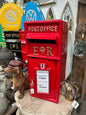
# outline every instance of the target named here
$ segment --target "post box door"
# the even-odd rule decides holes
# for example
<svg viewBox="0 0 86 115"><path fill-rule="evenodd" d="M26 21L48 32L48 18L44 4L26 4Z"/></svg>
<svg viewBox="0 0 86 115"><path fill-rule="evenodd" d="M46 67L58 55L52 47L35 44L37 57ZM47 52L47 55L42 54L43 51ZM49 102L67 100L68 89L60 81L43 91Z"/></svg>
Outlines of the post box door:
<svg viewBox="0 0 86 115"><path fill-rule="evenodd" d="M54 69L56 69L56 61L54 60L43 59L33 58L29 58L29 66L28 64L29 68L29 82L30 92L32 95L33 96L49 100L53 101L58 102L59 91L59 77L55 77L57 76L57 72L59 76L59 69L58 72ZM58 87L58 88L56 87L57 85ZM57 80L58 82L56 82ZM58 96L56 96L57 94Z"/></svg>

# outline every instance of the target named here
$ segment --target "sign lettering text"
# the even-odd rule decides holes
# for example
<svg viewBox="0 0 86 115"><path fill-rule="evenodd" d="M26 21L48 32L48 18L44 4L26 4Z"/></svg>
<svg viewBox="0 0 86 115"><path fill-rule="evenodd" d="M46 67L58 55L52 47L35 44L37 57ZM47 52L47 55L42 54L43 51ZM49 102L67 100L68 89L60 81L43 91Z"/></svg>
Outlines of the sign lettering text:
<svg viewBox="0 0 86 115"><path fill-rule="evenodd" d="M28 26L28 31L31 32L57 32L58 28L58 26L37 26L33 27L35 26L30 26L29 28Z"/></svg>

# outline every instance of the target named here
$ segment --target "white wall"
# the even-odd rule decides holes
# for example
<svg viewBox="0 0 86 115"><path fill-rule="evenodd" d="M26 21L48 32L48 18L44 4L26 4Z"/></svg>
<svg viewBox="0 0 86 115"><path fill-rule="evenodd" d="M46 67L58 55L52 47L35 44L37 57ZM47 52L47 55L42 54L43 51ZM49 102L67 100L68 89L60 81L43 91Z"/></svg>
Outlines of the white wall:
<svg viewBox="0 0 86 115"><path fill-rule="evenodd" d="M77 16L78 4L78 0L58 0L56 2L56 4L47 5L45 6L41 6L41 8L46 19L47 15L47 13L50 6L52 6L55 16L56 19L61 19L62 14L65 6L67 2L68 1L73 15L73 31L71 32L69 32L68 37L67 54L66 69L65 79L66 78L67 78L71 72L72 67L73 53L74 44L75 36L75 31L77 24L76 20L77 22Z"/></svg>
<svg viewBox="0 0 86 115"><path fill-rule="evenodd" d="M52 6L56 19L61 19L61 16L65 6L67 2L68 1L70 5L72 11L74 23L74 31L76 27L77 11L78 5L78 0L57 0L56 3L56 4L47 5L43 6L40 6L42 10L45 17L46 18L47 17L47 13L50 6ZM74 36L73 40L73 42L75 38Z"/></svg>

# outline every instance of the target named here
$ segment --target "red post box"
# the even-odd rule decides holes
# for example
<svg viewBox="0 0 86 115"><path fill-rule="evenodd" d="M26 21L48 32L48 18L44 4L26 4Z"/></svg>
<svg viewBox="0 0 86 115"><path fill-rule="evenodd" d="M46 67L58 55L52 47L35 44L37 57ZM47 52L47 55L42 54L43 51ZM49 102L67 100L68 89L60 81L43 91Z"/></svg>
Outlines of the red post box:
<svg viewBox="0 0 86 115"><path fill-rule="evenodd" d="M25 33L24 31L21 31L19 32L20 34L21 48L22 58L22 60L27 63L28 61L26 53L26 46ZM23 68L27 67L26 66L26 65L27 64L23 63Z"/></svg>
<svg viewBox="0 0 86 115"><path fill-rule="evenodd" d="M67 23L61 20L49 20L45 21L35 21L25 22L24 27L25 27L25 31L26 47L28 60L29 76L29 82L30 94L35 97L37 97L48 100L53 102L58 103L59 98L60 82L64 80L65 76L66 57L67 51L67 40L68 30Z"/></svg>

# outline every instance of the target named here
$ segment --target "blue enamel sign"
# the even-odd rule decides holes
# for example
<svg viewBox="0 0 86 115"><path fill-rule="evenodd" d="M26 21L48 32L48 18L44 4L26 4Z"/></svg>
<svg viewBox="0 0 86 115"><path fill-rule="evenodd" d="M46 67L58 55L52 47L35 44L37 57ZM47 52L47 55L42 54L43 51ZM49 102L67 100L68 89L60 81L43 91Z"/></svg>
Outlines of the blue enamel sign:
<svg viewBox="0 0 86 115"><path fill-rule="evenodd" d="M27 3L26 3L24 12L22 17L21 26L22 30L24 30L24 22L27 21L41 20L45 20L44 16L40 8L40 6L39 2L29 2Z"/></svg>

